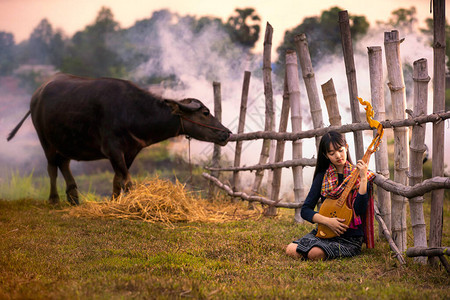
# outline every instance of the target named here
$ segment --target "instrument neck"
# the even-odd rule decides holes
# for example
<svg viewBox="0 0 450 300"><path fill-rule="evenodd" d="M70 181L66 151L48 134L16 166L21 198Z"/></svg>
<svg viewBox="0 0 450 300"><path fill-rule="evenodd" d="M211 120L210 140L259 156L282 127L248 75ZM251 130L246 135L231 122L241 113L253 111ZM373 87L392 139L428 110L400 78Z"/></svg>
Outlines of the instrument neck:
<svg viewBox="0 0 450 300"><path fill-rule="evenodd" d="M342 206L345 202L348 197L349 193L350 193L359 177L359 170L355 167L349 176L351 177L348 182L344 190L338 200L337 204L338 206ZM365 153L362 159L366 164L369 162L371 154L375 151L368 149Z"/></svg>

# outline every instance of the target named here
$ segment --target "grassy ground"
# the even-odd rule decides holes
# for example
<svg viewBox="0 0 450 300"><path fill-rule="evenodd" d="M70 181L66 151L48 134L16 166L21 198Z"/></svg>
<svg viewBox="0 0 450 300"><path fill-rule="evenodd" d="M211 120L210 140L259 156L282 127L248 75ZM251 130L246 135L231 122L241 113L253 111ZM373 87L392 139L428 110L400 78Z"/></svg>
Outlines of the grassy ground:
<svg viewBox="0 0 450 300"><path fill-rule="evenodd" d="M320 262L296 261L283 254L287 243L313 229L312 225L300 225L292 223L293 215L292 210L281 210L279 217L224 223L178 223L173 230L161 224L151 224L130 220L76 218L69 215L70 207L56 208L51 207L41 200L20 200L10 201L0 200L0 299L42 299L123 299L127 298L148 299L159 299L192 297L198 299L237 299L260 298L297 299L301 298L406 299L450 299L450 278L445 271L416 264L407 257L407 266L400 267L391 256L387 243L377 241L375 250L363 250L363 255L350 259ZM444 230L444 243L450 243L449 225ZM444 224L448 224L450 218L447 204L444 215Z"/></svg>

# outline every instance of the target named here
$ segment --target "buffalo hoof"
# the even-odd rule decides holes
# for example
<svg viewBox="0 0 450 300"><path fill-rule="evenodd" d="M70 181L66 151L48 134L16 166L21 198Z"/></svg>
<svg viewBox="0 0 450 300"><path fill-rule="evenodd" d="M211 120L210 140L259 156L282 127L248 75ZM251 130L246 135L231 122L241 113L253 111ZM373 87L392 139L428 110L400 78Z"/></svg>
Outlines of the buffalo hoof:
<svg viewBox="0 0 450 300"><path fill-rule="evenodd" d="M75 186L71 186L66 192L67 200L72 206L79 205L79 201L77 187Z"/></svg>
<svg viewBox="0 0 450 300"><path fill-rule="evenodd" d="M74 197L69 195L68 193L67 195L67 199L70 204L70 205L74 206L79 205L79 201L78 197Z"/></svg>
<svg viewBox="0 0 450 300"><path fill-rule="evenodd" d="M50 205L59 205L60 203L60 199L58 195L52 195L50 196L48 202L49 200Z"/></svg>

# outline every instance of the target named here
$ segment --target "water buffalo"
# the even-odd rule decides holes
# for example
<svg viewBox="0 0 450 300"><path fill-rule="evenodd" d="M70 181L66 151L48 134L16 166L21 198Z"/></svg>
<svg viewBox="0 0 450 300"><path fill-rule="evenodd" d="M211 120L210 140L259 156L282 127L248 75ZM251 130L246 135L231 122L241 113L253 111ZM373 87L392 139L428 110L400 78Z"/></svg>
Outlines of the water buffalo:
<svg viewBox="0 0 450 300"><path fill-rule="evenodd" d="M7 139L11 140L30 114L48 162L48 172L50 179L50 191L49 202L55 204L60 202L56 187L57 167L61 171L65 180L67 200L74 205L79 203L77 186L70 170L70 160L87 161L108 158L115 172L113 183L113 197L118 196L122 190L127 191L131 186L129 169L137 154L144 148L152 144L183 134L199 140L216 143L223 146L227 143L231 132L219 122L199 100L190 98L179 101L160 98L140 88L128 81L110 78L90 79L59 73L37 89L31 98L30 109L18 125L12 130Z"/></svg>

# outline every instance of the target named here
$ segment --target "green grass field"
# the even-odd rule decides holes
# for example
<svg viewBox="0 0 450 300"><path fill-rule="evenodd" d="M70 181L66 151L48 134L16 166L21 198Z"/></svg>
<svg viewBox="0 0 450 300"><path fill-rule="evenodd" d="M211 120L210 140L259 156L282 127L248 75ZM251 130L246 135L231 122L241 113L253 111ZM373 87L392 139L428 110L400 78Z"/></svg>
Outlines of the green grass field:
<svg viewBox="0 0 450 300"><path fill-rule="evenodd" d="M69 214L72 208L65 204L58 208L49 206L44 200L23 199L19 200L0 200L0 299L171 299L178 298L211 299L246 299L253 298L276 299L330 299L450 299L450 277L444 270L416 264L408 257L406 266L399 266L397 260L392 257L388 244L378 240L375 249L368 250L364 248L363 254L355 258L320 262L296 261L284 255L285 246L294 239L306 233L314 227L310 224L301 225L293 223L293 210L281 210L278 217L218 223L177 223L173 229L161 224L152 224L129 220L74 217ZM443 244L450 245L450 213L447 200L444 215L444 235ZM429 206L426 201L425 210L428 216Z"/></svg>

